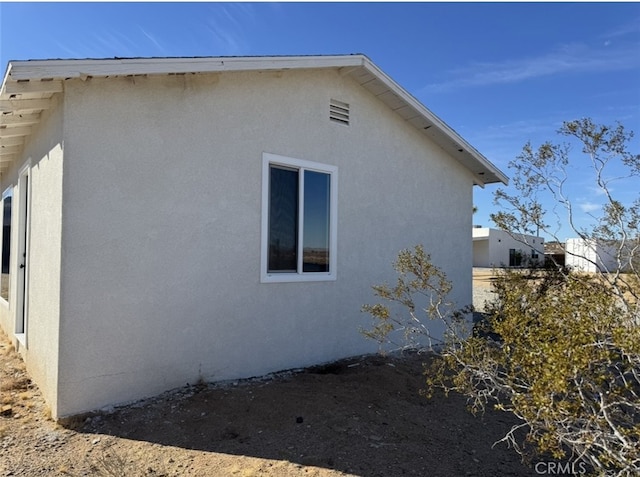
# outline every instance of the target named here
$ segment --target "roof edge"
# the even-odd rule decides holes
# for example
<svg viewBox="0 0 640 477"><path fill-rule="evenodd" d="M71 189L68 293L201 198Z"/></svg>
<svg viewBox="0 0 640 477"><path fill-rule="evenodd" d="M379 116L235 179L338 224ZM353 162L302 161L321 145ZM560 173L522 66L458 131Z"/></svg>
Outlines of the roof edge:
<svg viewBox="0 0 640 477"><path fill-rule="evenodd" d="M422 119L423 124L429 122L428 127L416 126L420 129L428 129L433 125L428 134L473 174L474 184L483 187L488 183L501 182L508 186L508 177L455 131L378 67L363 53L352 54L322 55L217 57L163 57L141 58L75 59L20 60L9 62L0 90L0 97L5 91L6 85L11 82L38 80L62 80L76 78L147 75L205 73L251 71L279 71L292 69L343 68L346 74L362 69L386 87L390 93ZM2 107L10 111L14 106L12 101L2 101L8 105ZM387 103L393 110L397 108Z"/></svg>
<svg viewBox="0 0 640 477"><path fill-rule="evenodd" d="M31 80L55 78L79 78L89 76L107 76L182 73L202 73L232 71L297 69L305 68L340 67L362 66L365 60L364 54L350 55L286 56L226 57L207 57L127 58L99 59L66 59L10 61L6 80L9 76L14 80Z"/></svg>
<svg viewBox="0 0 640 477"><path fill-rule="evenodd" d="M402 99L416 109L438 128L442 131L454 141L464 148L484 167L492 171L503 184L508 185L509 178L493 164L489 160L452 128L412 95L385 73L370 60L364 56L364 66L402 97ZM484 187L482 182L481 186Z"/></svg>

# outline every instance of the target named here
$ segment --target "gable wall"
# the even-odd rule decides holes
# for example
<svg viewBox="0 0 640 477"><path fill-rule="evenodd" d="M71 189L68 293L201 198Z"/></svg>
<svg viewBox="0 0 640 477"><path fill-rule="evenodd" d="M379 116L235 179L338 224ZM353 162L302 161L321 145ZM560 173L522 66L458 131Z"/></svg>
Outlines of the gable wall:
<svg viewBox="0 0 640 477"><path fill-rule="evenodd" d="M67 81L66 145L65 150L63 277L59 403L58 417L153 394L202 379L219 380L253 376L377 350L358 330L369 321L360 311L361 304L373 301L370 285L393 279L391 264L400 249L422 243L455 282L457 302L468 304L471 298L471 245L472 175L351 80L334 72L287 71L279 73L240 73ZM330 282L260 284L261 165L264 152L335 165L339 168L337 281ZM331 97L351 104L352 125L345 127L327 120Z"/></svg>

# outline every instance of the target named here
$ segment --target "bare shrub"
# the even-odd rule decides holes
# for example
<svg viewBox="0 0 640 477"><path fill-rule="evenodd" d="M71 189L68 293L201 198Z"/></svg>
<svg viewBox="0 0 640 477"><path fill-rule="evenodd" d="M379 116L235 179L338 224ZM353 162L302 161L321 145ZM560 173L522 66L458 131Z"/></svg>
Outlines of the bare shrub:
<svg viewBox="0 0 640 477"><path fill-rule="evenodd" d="M362 308L373 317L373 327L364 334L385 344L402 337L407 347L422 342L415 336L423 334L429 346L438 338L430 332L434 320L444 323L445 333L440 347L432 347L438 356L426 373L428 386L466 394L473 412L483 411L488 405L512 414L520 420L502 439L522 454L531 443L538 453L561 458L602 475L640 475L640 228L640 197L625 205L613 197L611 184L622 177L631 178L640 175L640 155L627 152L626 145L632 136L620 125L614 127L600 126L587 119L565 123L559 133L579 141L594 173L594 182L604 198L602 210L591 231L575 227L574 231L582 240L604 244L614 251L616 265L605 273L588 274L551 264L550 268L519 271L504 270L493 284L496 297L483 321L469 334L464 318L467 310L458 310L446 300L452 286L421 247L401 252L395 266L399 276L396 286L374 286L374 294L383 302ZM545 143L536 150L528 143L512 166L516 170L514 195L498 190L497 203L506 204L506 210L492 216L497 225L515 235L541 230L553 235L553 228L544 223L545 213L539 195L549 192L558 207L566 209L569 225L574 226L573 207L565 189L570 146ZM613 177L605 171L613 162L618 162L618 175Z"/></svg>

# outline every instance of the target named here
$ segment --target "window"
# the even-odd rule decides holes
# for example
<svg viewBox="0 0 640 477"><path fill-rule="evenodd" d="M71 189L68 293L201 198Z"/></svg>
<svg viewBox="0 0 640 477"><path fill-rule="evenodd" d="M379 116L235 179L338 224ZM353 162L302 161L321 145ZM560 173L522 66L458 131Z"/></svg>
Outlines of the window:
<svg viewBox="0 0 640 477"><path fill-rule="evenodd" d="M513 249L509 249L509 266L513 267L517 267L521 266L522 260L522 252L519 250Z"/></svg>
<svg viewBox="0 0 640 477"><path fill-rule="evenodd" d="M265 153L263 153L263 185L261 281L267 282L314 281L335 279L337 224L336 208L337 188L337 167Z"/></svg>
<svg viewBox="0 0 640 477"><path fill-rule="evenodd" d="M0 297L8 301L9 297L10 267L11 235L12 200L13 192L11 188L3 193L2 200L3 217L2 220L2 248L1 261Z"/></svg>

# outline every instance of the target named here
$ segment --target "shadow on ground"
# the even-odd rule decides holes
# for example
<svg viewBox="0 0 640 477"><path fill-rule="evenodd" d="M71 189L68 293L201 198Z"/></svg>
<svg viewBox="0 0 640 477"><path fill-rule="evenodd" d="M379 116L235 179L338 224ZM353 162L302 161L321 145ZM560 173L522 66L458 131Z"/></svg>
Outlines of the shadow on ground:
<svg viewBox="0 0 640 477"><path fill-rule="evenodd" d="M509 415L492 411L476 418L465 410L465 399L457 395L446 397L439 393L431 400L421 396L424 355L413 355L402 357L372 356L343 361L294 373L284 373L262 380L244 381L223 386L192 386L140 403L88 418L75 429L83 433L102 434L188 449L277 460L336 470L365 477L414 475L425 476L514 476L535 475L532 469L523 465L518 455L504 444L492 445L505 434L513 422Z"/></svg>

